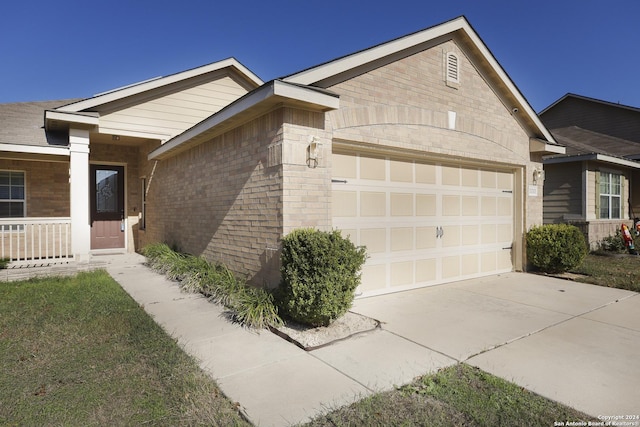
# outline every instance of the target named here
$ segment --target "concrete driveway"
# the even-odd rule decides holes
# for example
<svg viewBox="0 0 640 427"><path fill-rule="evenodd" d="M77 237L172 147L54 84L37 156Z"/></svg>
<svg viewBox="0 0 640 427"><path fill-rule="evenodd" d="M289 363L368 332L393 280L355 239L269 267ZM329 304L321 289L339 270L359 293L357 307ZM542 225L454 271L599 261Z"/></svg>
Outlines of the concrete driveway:
<svg viewBox="0 0 640 427"><path fill-rule="evenodd" d="M149 314L192 355L256 426L283 426L303 422L329 409L348 404L372 393L408 383L414 378L463 361L594 416L640 415L640 294L522 273L513 273L382 296L356 300L352 311L383 321L382 327L313 351L307 352L267 331L259 333L229 322L222 307L209 303L203 296L181 293L177 284L145 267L141 255L101 257L108 271Z"/></svg>
<svg viewBox="0 0 640 427"><path fill-rule="evenodd" d="M472 365L593 416L640 415L640 294L535 275L518 273L506 274L394 294L357 300L353 311L383 321L383 330L444 356Z"/></svg>

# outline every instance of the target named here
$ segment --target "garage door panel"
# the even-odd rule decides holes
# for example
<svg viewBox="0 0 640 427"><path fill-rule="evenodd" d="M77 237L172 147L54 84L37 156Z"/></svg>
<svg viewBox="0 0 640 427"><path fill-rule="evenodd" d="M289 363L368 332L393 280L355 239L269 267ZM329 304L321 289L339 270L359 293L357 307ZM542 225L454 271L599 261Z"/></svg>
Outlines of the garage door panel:
<svg viewBox="0 0 640 427"><path fill-rule="evenodd" d="M436 199L437 198L436 194L416 194L416 216L435 216L437 204Z"/></svg>
<svg viewBox="0 0 640 427"><path fill-rule="evenodd" d="M414 216L414 194L410 193L390 193L391 216Z"/></svg>
<svg viewBox="0 0 640 427"><path fill-rule="evenodd" d="M406 162L402 161L394 160L390 160L390 182L395 182L414 183L413 172L413 167L407 167Z"/></svg>
<svg viewBox="0 0 640 427"><path fill-rule="evenodd" d="M460 256L457 255L453 256L447 256L443 257L442 262L442 276L445 280L448 279L453 279L457 278L461 276L460 261Z"/></svg>
<svg viewBox="0 0 640 427"><path fill-rule="evenodd" d="M391 228L391 252L406 251L410 251L414 249L414 229L407 227L403 227L399 228Z"/></svg>
<svg viewBox="0 0 640 427"><path fill-rule="evenodd" d="M493 272L497 270L497 254L495 250L490 252L485 252L481 254L481 271L484 273L488 273Z"/></svg>
<svg viewBox="0 0 640 427"><path fill-rule="evenodd" d="M497 270L504 270L511 269L513 264L512 254L511 250L504 250L497 252Z"/></svg>
<svg viewBox="0 0 640 427"><path fill-rule="evenodd" d="M513 204L514 173L506 171L494 170L485 166L465 166L351 154L340 154L334 183L333 208L334 227L349 230L355 244L367 246L368 259L363 269L361 291L366 296L508 271L512 269L511 248L514 234L513 214L515 210Z"/></svg>
<svg viewBox="0 0 640 427"><path fill-rule="evenodd" d="M362 270L361 280L361 284L358 289L358 293L364 293L378 291L387 287L387 275L386 273L387 265L383 264L365 265Z"/></svg>
<svg viewBox="0 0 640 427"><path fill-rule="evenodd" d="M461 212L463 216L478 216L478 205L479 201L477 196L462 196L462 210Z"/></svg>
<svg viewBox="0 0 640 427"><path fill-rule="evenodd" d="M461 260L462 266L462 275L465 276L475 275L475 274L479 273L479 255L475 253L471 254L467 254L463 255Z"/></svg>
<svg viewBox="0 0 640 427"><path fill-rule="evenodd" d="M497 211L496 204L496 196L483 196L481 202L482 206L481 211L481 216L495 216Z"/></svg>
<svg viewBox="0 0 640 427"><path fill-rule="evenodd" d="M418 184L436 184L436 165L429 163L425 163L415 162L415 169L416 175L415 182Z"/></svg>
<svg viewBox="0 0 640 427"><path fill-rule="evenodd" d="M443 185L452 186L460 186L460 168L456 166L448 166L444 165L446 166L441 166L441 179Z"/></svg>
<svg viewBox="0 0 640 427"><path fill-rule="evenodd" d="M499 216L503 216L512 217L513 214L512 209L512 198L508 197L500 197L497 201L497 215Z"/></svg>
<svg viewBox="0 0 640 427"><path fill-rule="evenodd" d="M386 217L386 194L381 192L377 192L362 191L360 194L360 215L366 217Z"/></svg>
<svg viewBox="0 0 640 427"><path fill-rule="evenodd" d="M336 190L332 192L333 215L337 217L357 217L357 209L358 195L356 191L344 191Z"/></svg>
<svg viewBox="0 0 640 427"><path fill-rule="evenodd" d="M416 249L420 250L425 249L432 249L436 248L437 242L437 233L436 226L428 226L424 227L416 227Z"/></svg>
<svg viewBox="0 0 640 427"><path fill-rule="evenodd" d="M413 274L414 270L414 261L404 261L402 262L395 262L391 263L391 286L395 287L398 286L403 286L412 285L414 282L414 278Z"/></svg>
<svg viewBox="0 0 640 427"><path fill-rule="evenodd" d="M356 156L341 154L332 154L332 170L334 178L357 178L357 158Z"/></svg>
<svg viewBox="0 0 640 427"><path fill-rule="evenodd" d="M386 181L386 162L384 158L370 157L360 157L360 179L364 179L382 181Z"/></svg>
<svg viewBox="0 0 640 427"><path fill-rule="evenodd" d="M460 216L460 196L456 195L443 195L442 198L442 214L445 216Z"/></svg>
<svg viewBox="0 0 640 427"><path fill-rule="evenodd" d="M462 168L462 186L467 187L479 187L479 170L474 169Z"/></svg>
<svg viewBox="0 0 640 427"><path fill-rule="evenodd" d="M479 229L477 225L465 225L461 227L462 239L462 246L473 246L479 244L479 233L480 235Z"/></svg>
<svg viewBox="0 0 640 427"><path fill-rule="evenodd" d="M387 248L387 234L385 228L365 228L361 229L360 236L360 242L359 244L367 247L367 252L370 254L382 253L386 252Z"/></svg>

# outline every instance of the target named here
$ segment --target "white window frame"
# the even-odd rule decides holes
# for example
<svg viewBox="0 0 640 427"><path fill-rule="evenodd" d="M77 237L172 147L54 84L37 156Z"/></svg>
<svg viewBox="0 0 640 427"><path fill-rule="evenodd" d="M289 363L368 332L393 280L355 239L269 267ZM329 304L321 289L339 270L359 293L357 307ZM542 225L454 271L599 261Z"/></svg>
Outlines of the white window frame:
<svg viewBox="0 0 640 427"><path fill-rule="evenodd" d="M27 180L26 171L22 170L18 170L0 169L0 173L10 173L9 194L9 198L7 199L0 198L0 203L22 203L22 216L10 217L0 217L0 218L5 219L12 219L25 218L27 215L26 197L27 193ZM11 174L22 174L23 199L16 199L12 198ZM10 227L10 230L3 227L1 231L21 231L24 229L23 225L14 225Z"/></svg>
<svg viewBox="0 0 640 427"><path fill-rule="evenodd" d="M623 200L622 196L624 175L619 173L602 171L600 173L600 183L599 194L600 200L599 215L600 219L621 219L623 214L622 201ZM617 216L613 215L615 198L618 200L618 208ZM614 190L613 178L618 177L617 190L617 194Z"/></svg>

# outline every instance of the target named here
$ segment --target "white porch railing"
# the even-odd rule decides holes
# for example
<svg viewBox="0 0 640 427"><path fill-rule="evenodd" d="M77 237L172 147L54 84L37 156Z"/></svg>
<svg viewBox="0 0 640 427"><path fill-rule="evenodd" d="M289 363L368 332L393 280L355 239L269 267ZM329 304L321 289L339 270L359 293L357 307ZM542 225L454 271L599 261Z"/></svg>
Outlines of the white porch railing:
<svg viewBox="0 0 640 427"><path fill-rule="evenodd" d="M41 260L68 259L72 258L71 239L71 218L13 218L11 219L0 219L0 258L15 261L32 261Z"/></svg>

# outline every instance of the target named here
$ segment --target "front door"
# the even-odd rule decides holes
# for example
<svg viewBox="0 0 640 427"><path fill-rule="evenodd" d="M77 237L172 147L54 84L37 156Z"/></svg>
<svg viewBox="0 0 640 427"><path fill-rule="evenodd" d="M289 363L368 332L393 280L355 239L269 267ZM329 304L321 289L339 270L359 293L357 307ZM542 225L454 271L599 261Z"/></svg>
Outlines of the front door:
<svg viewBox="0 0 640 427"><path fill-rule="evenodd" d="M124 166L96 165L91 164L90 168L91 238L91 249L125 248L124 205Z"/></svg>

